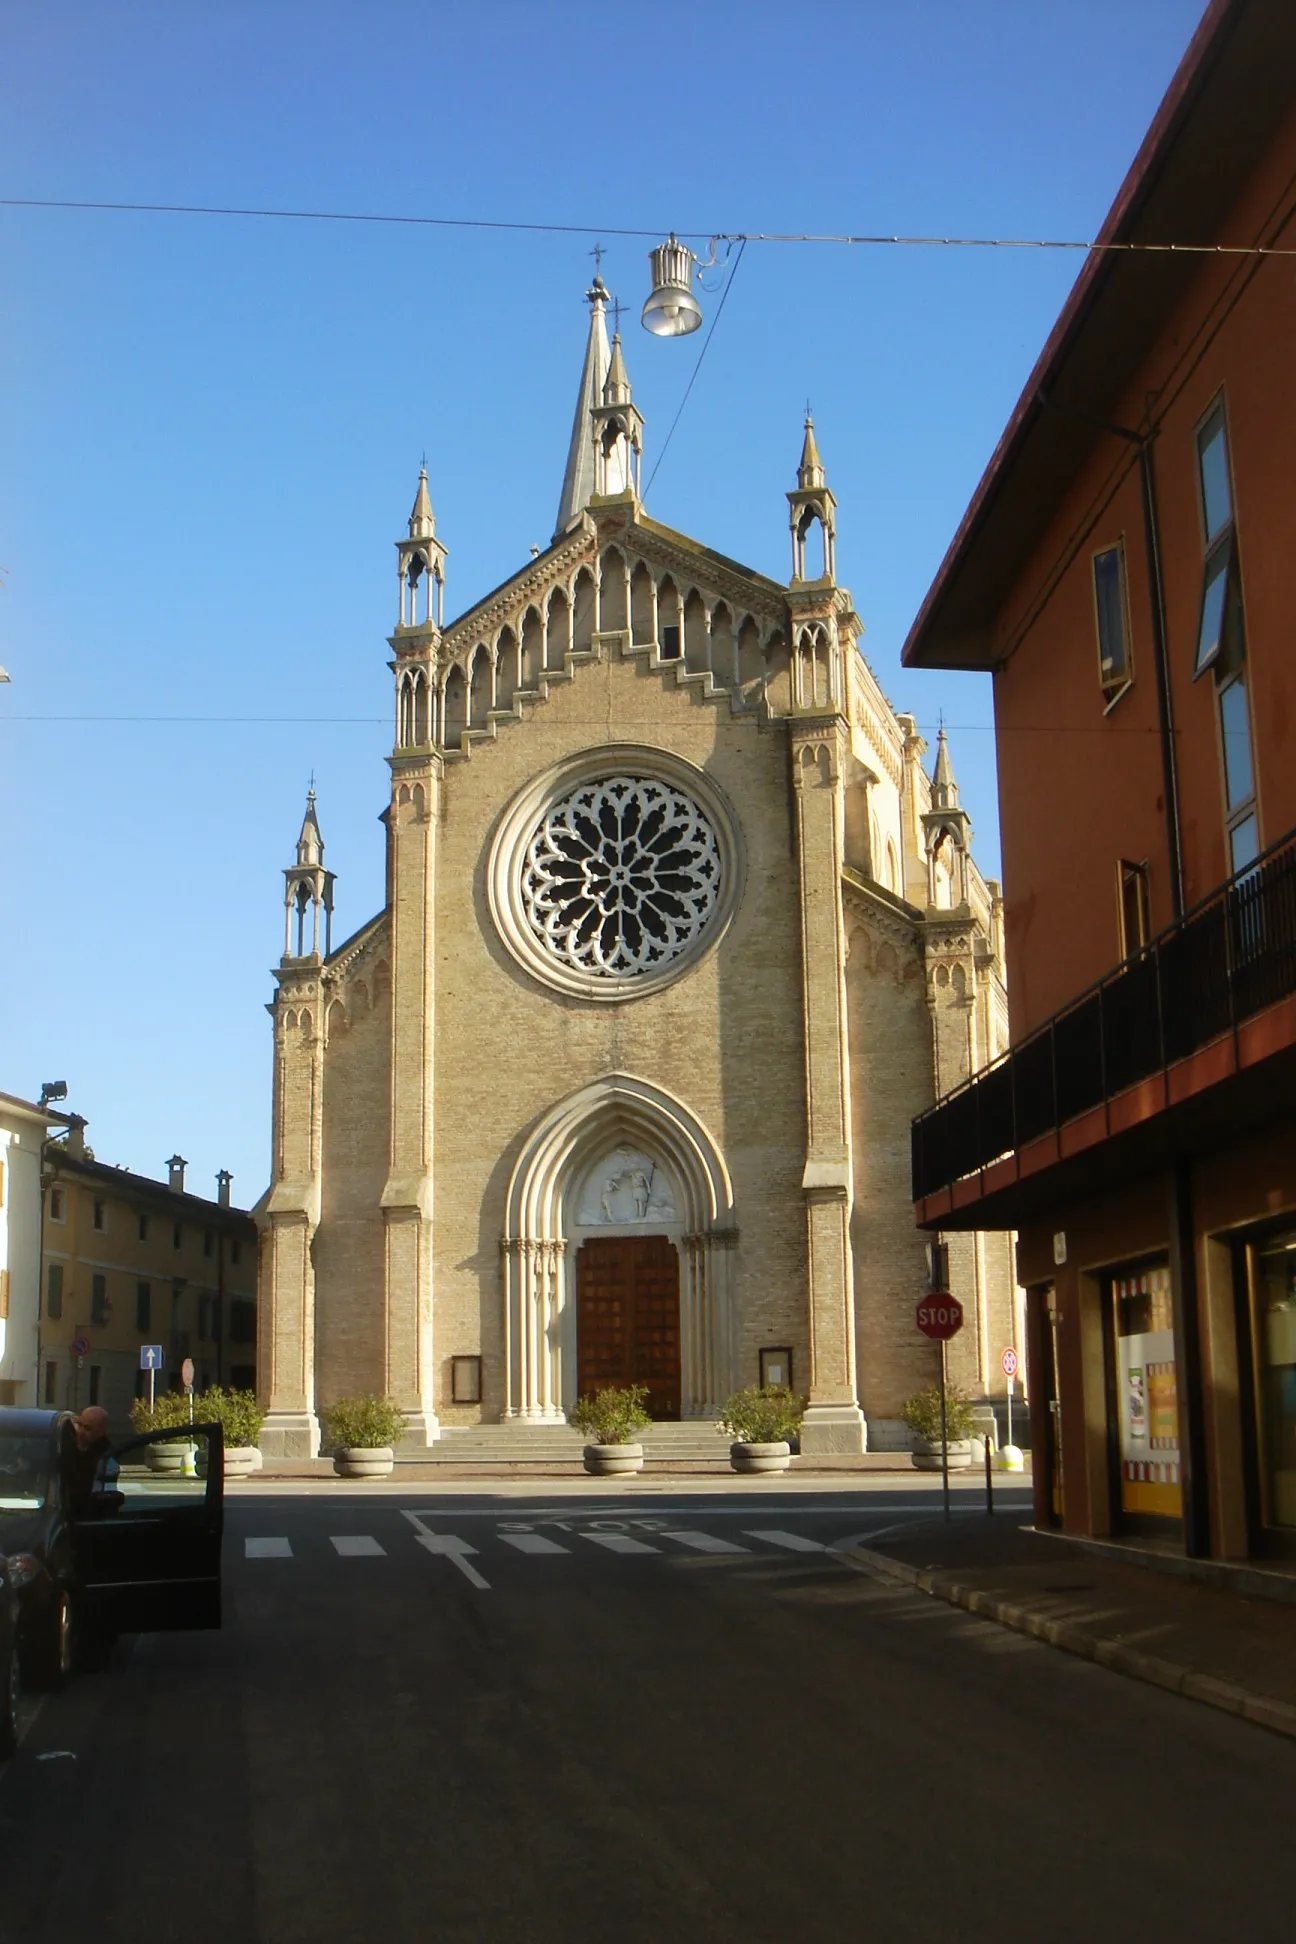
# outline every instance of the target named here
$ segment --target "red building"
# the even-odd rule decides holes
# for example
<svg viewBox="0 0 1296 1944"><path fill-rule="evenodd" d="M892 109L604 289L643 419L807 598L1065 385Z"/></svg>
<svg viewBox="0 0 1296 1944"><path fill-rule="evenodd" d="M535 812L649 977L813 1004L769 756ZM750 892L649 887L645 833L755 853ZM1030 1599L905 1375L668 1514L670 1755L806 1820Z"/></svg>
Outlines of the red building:
<svg viewBox="0 0 1296 1944"><path fill-rule="evenodd" d="M987 669L994 677L1012 1048L1009 1054L914 1123L916 1219L926 1230L1017 1229L1019 1277L1027 1289L1037 1516L1078 1535L1140 1534L1225 1560L1296 1549L1296 383L1296 9L1291 0L1213 0L996 450L904 647L909 667Z"/></svg>

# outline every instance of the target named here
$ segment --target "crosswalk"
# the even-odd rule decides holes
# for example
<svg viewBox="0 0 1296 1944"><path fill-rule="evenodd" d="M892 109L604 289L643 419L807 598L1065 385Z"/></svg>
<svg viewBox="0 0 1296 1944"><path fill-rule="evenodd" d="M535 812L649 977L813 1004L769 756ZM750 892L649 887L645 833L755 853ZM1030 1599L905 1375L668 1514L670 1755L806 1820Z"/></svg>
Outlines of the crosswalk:
<svg viewBox="0 0 1296 1944"><path fill-rule="evenodd" d="M639 1532L591 1525L563 1527L561 1538L529 1528L476 1531L472 1541L459 1535L436 1535L420 1518L413 1536L425 1545L429 1537L438 1542L429 1549L476 1556L497 1546L531 1559L586 1554L590 1548L619 1557L677 1555L681 1552L712 1556L752 1555L767 1551L804 1555L825 1553L826 1544L801 1532L775 1528L748 1529L727 1538L702 1529L662 1526ZM375 1534L327 1534L328 1544L338 1558L382 1558L403 1547L385 1545ZM287 1535L258 1535L244 1538L244 1555L247 1560L291 1559L301 1556ZM297 1541L303 1555L312 1552L319 1543L309 1538Z"/></svg>

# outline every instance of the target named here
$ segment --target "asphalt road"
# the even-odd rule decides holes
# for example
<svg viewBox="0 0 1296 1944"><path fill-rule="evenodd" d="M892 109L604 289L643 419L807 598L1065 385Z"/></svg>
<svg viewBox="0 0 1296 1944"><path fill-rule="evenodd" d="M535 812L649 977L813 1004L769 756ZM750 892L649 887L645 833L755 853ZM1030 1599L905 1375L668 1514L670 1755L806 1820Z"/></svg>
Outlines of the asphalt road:
<svg viewBox="0 0 1296 1944"><path fill-rule="evenodd" d="M1055 1651L846 1565L832 1542L936 1509L916 1493L797 1498L441 1499L399 1488L390 1494L235 1498L229 1506L224 1631L123 1641L110 1669L44 1701L0 1781L0 1939L9 1944L78 1938L103 1944L402 1944L407 1940L617 1944L757 1944L845 1939L1022 1941L1289 1938L1296 1878L1290 1823L1296 1744Z"/></svg>

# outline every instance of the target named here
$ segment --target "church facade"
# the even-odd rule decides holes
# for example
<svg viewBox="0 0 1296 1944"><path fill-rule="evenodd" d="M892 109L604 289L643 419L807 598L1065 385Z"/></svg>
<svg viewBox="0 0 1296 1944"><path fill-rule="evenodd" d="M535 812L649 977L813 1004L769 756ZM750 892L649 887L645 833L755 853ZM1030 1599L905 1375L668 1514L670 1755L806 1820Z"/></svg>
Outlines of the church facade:
<svg viewBox="0 0 1296 1944"><path fill-rule="evenodd" d="M275 974L272 1183L262 1201L258 1364L268 1452L305 1456L319 1449L318 1411L337 1395L379 1391L401 1404L413 1444L467 1424L560 1422L579 1394L609 1381L644 1383L656 1418L714 1418L730 1391L770 1377L809 1396L802 1443L808 1453L906 1444L901 1403L936 1374L936 1352L913 1323L932 1270L909 1203L910 1118L1000 1050L1006 1039L999 895L978 873L943 733L930 777L914 718L893 712L862 654L860 621L835 573L836 509L809 420L791 506L792 579L781 585L649 518L638 497L642 426L598 279L554 542L453 623L444 621L445 562L424 474L400 543L385 908L339 946L331 942L333 890L312 795L286 888L285 951ZM949 1370L976 1395L1000 1389L999 1350L1017 1337L1011 1237L951 1236L947 1276L967 1315Z"/></svg>

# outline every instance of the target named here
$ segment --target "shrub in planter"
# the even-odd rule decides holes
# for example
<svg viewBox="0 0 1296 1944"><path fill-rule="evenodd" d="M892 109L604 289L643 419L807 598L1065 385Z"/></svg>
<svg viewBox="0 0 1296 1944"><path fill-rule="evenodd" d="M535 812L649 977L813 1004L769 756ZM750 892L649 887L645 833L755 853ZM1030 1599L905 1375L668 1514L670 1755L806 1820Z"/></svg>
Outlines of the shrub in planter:
<svg viewBox="0 0 1296 1944"><path fill-rule="evenodd" d="M940 1393L938 1385L929 1385L905 1402L901 1416L918 1441L912 1462L919 1468L939 1457L941 1452L941 1424ZM970 1464L970 1438L975 1427L970 1396L958 1384L946 1383L946 1449L957 1468Z"/></svg>
<svg viewBox="0 0 1296 1944"><path fill-rule="evenodd" d="M642 1447L634 1436L652 1421L646 1408L647 1389L638 1385L625 1387L610 1386L581 1398L569 1414L570 1423L590 1440L583 1453L584 1468L595 1475L615 1475L641 1470L643 1462Z"/></svg>
<svg viewBox="0 0 1296 1944"><path fill-rule="evenodd" d="M718 1428L731 1438L730 1461L735 1472L783 1472L789 1468L792 1442L798 1436L805 1403L785 1385L750 1386L731 1395L723 1409Z"/></svg>
<svg viewBox="0 0 1296 1944"><path fill-rule="evenodd" d="M733 1393L725 1403L719 1423L719 1429L734 1441L749 1444L789 1442L798 1434L805 1407L805 1402L785 1385L750 1386Z"/></svg>
<svg viewBox="0 0 1296 1944"><path fill-rule="evenodd" d="M335 1450L357 1449L376 1450L393 1447L404 1434L405 1420L400 1408L390 1399L373 1395L358 1395L338 1399L324 1409L323 1418L326 1445Z"/></svg>
<svg viewBox="0 0 1296 1944"><path fill-rule="evenodd" d="M138 1435L145 1435L154 1431L182 1427L190 1423L189 1397L182 1391L158 1392L152 1407L146 1398L136 1398L131 1404L130 1417L132 1427Z"/></svg>

